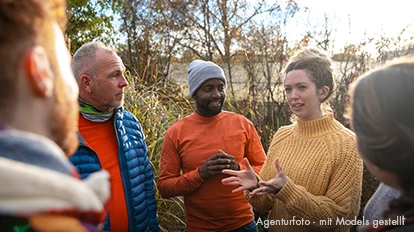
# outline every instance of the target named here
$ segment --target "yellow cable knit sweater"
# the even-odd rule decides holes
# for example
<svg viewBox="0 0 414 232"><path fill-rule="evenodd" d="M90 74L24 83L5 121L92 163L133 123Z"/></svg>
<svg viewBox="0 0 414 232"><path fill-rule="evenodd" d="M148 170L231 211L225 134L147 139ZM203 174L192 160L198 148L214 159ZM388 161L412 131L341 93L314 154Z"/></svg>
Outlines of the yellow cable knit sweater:
<svg viewBox="0 0 414 232"><path fill-rule="evenodd" d="M362 182L363 164L356 151L355 134L334 119L332 113L323 118L311 121L299 121L295 124L280 128L275 135L269 149L268 156L258 178L265 180L270 180L276 176L275 159L279 158L280 164L289 180L278 194L251 198L250 202L256 211L265 212L271 210L268 221L263 221L258 223L269 226L269 231L349 231L351 225L341 227L341 223L353 223L345 220L355 220L359 210Z"/></svg>

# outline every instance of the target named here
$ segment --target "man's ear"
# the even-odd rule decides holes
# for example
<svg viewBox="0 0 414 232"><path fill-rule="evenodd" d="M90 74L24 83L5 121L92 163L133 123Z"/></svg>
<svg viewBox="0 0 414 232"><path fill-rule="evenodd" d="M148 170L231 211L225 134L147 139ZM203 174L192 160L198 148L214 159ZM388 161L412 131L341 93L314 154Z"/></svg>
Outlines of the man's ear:
<svg viewBox="0 0 414 232"><path fill-rule="evenodd" d="M44 48L40 46L36 46L31 48L26 59L26 75L29 81L31 88L35 94L41 97L49 97L52 95L54 86L54 78L53 73L51 69L50 64L48 57Z"/></svg>
<svg viewBox="0 0 414 232"><path fill-rule="evenodd" d="M80 78L80 88L84 89L84 91L88 92L86 93L91 93L92 91L92 79L89 75L85 74L82 74Z"/></svg>

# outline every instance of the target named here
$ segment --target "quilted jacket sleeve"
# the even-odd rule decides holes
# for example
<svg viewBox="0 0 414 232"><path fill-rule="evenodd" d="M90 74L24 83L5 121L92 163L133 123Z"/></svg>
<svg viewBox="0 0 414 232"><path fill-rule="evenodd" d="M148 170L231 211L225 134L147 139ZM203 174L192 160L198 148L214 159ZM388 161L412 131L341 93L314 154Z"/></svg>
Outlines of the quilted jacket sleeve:
<svg viewBox="0 0 414 232"><path fill-rule="evenodd" d="M157 216L157 208L155 196L154 183L154 178L150 161L148 157L148 153L147 148L144 140L145 152L145 156L144 154L145 163L144 161L145 167L145 196L147 200L147 204L148 215L150 222L150 230L153 231L159 231L158 221ZM139 130L142 131L142 128L138 121Z"/></svg>

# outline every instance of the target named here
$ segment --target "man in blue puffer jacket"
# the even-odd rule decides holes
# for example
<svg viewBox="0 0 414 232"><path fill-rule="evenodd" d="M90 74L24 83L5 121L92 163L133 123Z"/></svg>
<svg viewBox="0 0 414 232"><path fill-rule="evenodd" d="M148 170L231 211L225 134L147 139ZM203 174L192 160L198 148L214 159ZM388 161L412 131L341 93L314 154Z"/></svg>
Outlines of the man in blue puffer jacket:
<svg viewBox="0 0 414 232"><path fill-rule="evenodd" d="M109 214L104 226L105 231L159 231L153 183L153 175L148 155L142 128L136 117L122 107L124 99L124 90L128 83L124 75L126 70L121 59L114 50L99 42L90 42L79 48L74 55L72 62L72 69L79 86L79 103L80 107L79 122L79 137L80 145L77 151L70 159L84 179L91 174L102 169L109 171L111 186L111 197L108 203L108 210Z"/></svg>

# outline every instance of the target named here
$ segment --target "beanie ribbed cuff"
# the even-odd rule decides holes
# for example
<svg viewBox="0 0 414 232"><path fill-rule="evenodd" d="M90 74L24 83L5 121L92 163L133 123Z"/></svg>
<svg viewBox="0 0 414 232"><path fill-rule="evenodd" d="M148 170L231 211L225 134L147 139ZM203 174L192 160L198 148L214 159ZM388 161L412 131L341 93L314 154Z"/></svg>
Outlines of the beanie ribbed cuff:
<svg viewBox="0 0 414 232"><path fill-rule="evenodd" d="M223 69L221 67L211 61L195 60L194 61L190 63L188 71L188 82L190 93L191 98L204 82L205 82L210 79L214 79L215 78L223 80L223 81L226 86L226 80Z"/></svg>

